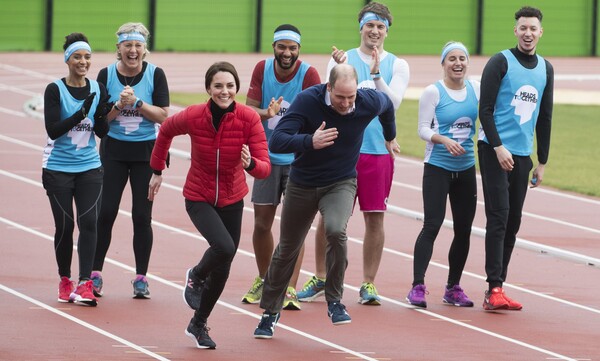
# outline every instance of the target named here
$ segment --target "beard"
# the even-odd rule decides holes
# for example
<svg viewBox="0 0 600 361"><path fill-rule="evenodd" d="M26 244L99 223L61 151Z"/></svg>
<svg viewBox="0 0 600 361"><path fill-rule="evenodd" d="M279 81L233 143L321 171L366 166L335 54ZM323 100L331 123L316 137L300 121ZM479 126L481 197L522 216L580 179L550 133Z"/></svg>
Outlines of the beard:
<svg viewBox="0 0 600 361"><path fill-rule="evenodd" d="M283 69L288 69L293 68L298 58L298 56L292 56L290 59L291 61L288 66L288 64L283 64L282 61L282 57L280 56L275 55L275 59L278 65Z"/></svg>

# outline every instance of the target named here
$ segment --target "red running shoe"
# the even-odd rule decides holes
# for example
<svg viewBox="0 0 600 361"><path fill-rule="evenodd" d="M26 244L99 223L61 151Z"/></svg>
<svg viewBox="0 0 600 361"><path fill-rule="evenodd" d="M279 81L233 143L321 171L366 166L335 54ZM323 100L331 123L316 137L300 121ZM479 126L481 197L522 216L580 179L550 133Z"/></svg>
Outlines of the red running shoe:
<svg viewBox="0 0 600 361"><path fill-rule="evenodd" d="M508 303L508 310L521 310L523 306L522 305L522 304L510 298L503 292L503 296L504 298Z"/></svg>
<svg viewBox="0 0 600 361"><path fill-rule="evenodd" d="M88 280L80 283L75 290L70 295L74 302L83 305L95 307L97 304L97 300L93 292L93 280Z"/></svg>
<svg viewBox="0 0 600 361"><path fill-rule="evenodd" d="M68 277L62 276L59 284L58 295L58 302L64 303L68 303L73 302L73 300L70 296L74 289L74 284Z"/></svg>
<svg viewBox="0 0 600 361"><path fill-rule="evenodd" d="M485 310L489 310L508 309L509 305L508 301L504 298L504 290L500 287L495 287L490 291L486 291L484 296L483 307Z"/></svg>

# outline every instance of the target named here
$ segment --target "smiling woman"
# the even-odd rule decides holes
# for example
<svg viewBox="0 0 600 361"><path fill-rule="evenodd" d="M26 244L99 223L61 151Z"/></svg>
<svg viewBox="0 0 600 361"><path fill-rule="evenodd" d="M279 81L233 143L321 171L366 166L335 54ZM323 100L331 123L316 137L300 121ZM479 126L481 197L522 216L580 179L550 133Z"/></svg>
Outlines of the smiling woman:
<svg viewBox="0 0 600 361"><path fill-rule="evenodd" d="M92 291L91 277L93 257L96 245L96 226L100 204L98 201L102 193L103 170L96 147L95 135L104 136L108 130L105 116L108 108L105 103L107 99L106 89L103 85L86 77L91 64L92 50L85 35L80 33L72 33L66 37L64 48L64 59L69 71L68 76L47 85L44 97L44 112L45 124L48 140L44 151L42 181L49 199L55 223L54 247L60 280L58 295L58 302L73 302L88 306L96 306L97 301ZM71 280L71 266L73 243L74 220L73 201L77 206L77 222L80 232L78 241L79 271L77 288Z"/></svg>
<svg viewBox="0 0 600 361"><path fill-rule="evenodd" d="M105 170L104 179L105 186L102 201L102 207L98 221L98 244L95 257L92 278L94 282L94 291L97 296L102 296L103 279L101 273L112 236L112 231L125 185L130 181L132 192L133 245L136 263L136 277L133 281L133 297L140 299L151 298L146 278L153 241L153 234L151 226L152 202L147 199L147 188L152 172L149 163L151 153L159 126L166 118L169 105L169 92L166 77L162 69L144 60L148 53L146 45L150 33L142 23L125 23L117 31L117 61L99 72L98 81L107 87L113 105L107 116L110 129L107 136L102 140L101 147L102 162Z"/></svg>

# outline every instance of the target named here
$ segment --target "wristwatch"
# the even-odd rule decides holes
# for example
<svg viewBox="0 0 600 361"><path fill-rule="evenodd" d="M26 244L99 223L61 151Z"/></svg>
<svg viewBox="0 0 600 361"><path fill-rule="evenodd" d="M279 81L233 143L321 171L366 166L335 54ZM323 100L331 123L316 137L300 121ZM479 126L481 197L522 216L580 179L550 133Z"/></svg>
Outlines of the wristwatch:
<svg viewBox="0 0 600 361"><path fill-rule="evenodd" d="M140 108L142 107L143 103L144 102L140 99L138 97L135 103L135 108L139 109Z"/></svg>
<svg viewBox="0 0 600 361"><path fill-rule="evenodd" d="M117 102L115 102L113 106L113 108L120 112L122 109L123 108L119 108L117 105Z"/></svg>

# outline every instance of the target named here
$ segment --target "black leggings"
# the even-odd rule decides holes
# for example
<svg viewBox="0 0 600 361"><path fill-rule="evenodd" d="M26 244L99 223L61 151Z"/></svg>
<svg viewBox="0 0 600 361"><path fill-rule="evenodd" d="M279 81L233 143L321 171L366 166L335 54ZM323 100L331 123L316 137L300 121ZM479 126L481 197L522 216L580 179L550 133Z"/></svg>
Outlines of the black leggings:
<svg viewBox="0 0 600 361"><path fill-rule="evenodd" d="M459 284L469 251L471 228L475 214L477 202L477 195L475 166L461 172L453 172L429 164L425 164L423 179L424 222L423 227L416 241L414 250L413 285L424 284L425 274L432 256L434 242L444 221L446 206L446 201L449 195L453 222L454 237L448 254L449 270L447 285L452 286Z"/></svg>
<svg viewBox="0 0 600 361"><path fill-rule="evenodd" d="M210 315L224 288L229 275L232 262L240 242L242 216L244 204L243 200L228 206L217 208L205 202L185 200L186 209L190 218L197 229L208 242L210 247L206 250L201 260L192 270L193 274L201 279L206 280L199 309L195 313L195 318L204 323Z"/></svg>
<svg viewBox="0 0 600 361"><path fill-rule="evenodd" d="M101 167L80 173L67 173L44 169L42 175L43 184L50 202L55 225L54 246L59 276L70 278L73 249L74 215L73 204L74 200L77 210L77 223L79 230L77 245L79 264L79 280L89 279L92 271L92 265L96 244L96 229L102 191L103 171Z"/></svg>
<svg viewBox="0 0 600 361"><path fill-rule="evenodd" d="M146 275L148 268L153 242L153 232L151 227L152 213L152 202L147 199L148 193L148 187L152 172L148 162L129 162L119 161L103 158L103 165L105 170L104 181L104 190L102 200L102 206L98 220L98 241L93 270L102 270L105 258L111 242L113 226L117 216L123 192L129 178L132 194L133 245L136 267L136 274Z"/></svg>

